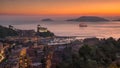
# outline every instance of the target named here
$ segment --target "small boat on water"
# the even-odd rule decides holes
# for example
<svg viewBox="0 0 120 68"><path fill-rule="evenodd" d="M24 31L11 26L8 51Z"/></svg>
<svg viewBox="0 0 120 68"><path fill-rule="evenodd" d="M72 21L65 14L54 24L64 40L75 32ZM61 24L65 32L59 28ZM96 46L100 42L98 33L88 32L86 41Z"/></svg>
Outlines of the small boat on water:
<svg viewBox="0 0 120 68"><path fill-rule="evenodd" d="M87 24L83 23L81 23L80 22L79 27L87 27Z"/></svg>

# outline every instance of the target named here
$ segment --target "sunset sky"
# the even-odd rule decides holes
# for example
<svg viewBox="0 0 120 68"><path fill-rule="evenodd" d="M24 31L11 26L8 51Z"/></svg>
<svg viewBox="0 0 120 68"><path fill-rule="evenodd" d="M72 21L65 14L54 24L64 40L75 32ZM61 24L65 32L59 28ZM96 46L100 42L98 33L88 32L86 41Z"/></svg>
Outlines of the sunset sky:
<svg viewBox="0 0 120 68"><path fill-rule="evenodd" d="M120 0L0 0L0 14L19 14L34 15L120 15Z"/></svg>

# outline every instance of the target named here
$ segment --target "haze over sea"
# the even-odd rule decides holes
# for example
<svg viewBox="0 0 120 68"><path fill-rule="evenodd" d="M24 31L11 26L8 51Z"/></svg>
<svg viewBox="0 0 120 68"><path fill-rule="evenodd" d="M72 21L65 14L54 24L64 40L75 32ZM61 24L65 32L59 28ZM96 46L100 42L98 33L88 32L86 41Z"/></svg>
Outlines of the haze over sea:
<svg viewBox="0 0 120 68"><path fill-rule="evenodd" d="M64 17L66 16L18 16L12 15L14 16L1 15L0 18L0 25L6 26L11 25L12 25L16 28L19 29L23 29L27 30L32 29L36 30L38 24L39 24L44 27L46 27L52 32L56 34L54 35L61 36L81 36L80 38L92 37L105 38L112 37L116 38L120 38L120 22L115 21L105 22L83 22L85 23L89 26L87 27L79 27L79 24L82 22L71 22L65 21L65 20L73 18L77 18L80 16L75 17L77 16L73 17L71 16ZM44 22L40 20L44 19L46 18L49 18L54 20L55 21L50 21L46 22L48 21Z"/></svg>

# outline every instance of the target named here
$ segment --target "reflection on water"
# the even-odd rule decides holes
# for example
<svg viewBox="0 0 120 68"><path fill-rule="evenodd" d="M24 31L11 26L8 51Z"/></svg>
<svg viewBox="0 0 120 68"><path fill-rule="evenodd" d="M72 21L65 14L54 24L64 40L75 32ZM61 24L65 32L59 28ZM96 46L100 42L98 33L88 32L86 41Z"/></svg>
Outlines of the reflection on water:
<svg viewBox="0 0 120 68"><path fill-rule="evenodd" d="M12 25L16 28L23 29L34 29L36 30L37 25L40 24L42 26L46 27L51 31L55 33L56 35L63 36L74 36L89 37L102 37L106 38L109 37L120 38L120 22L94 22L96 23L91 22L85 23L89 26L87 27L79 27L79 22L71 22L63 21L63 18L62 20L58 20L55 16L54 20L56 21L50 22L44 22L40 21L40 19L44 19L43 18L35 16L29 17L31 16L12 16L14 17L10 16L0 16L0 24L5 26ZM53 18L52 16L51 18Z"/></svg>
<svg viewBox="0 0 120 68"><path fill-rule="evenodd" d="M40 23L33 24L19 25L13 25L17 28L22 29L33 29L37 30L36 29L37 24L41 24L42 26L46 27L51 31L55 33L56 35L63 36L74 36L89 37L100 37L105 38L110 37L119 38L120 36L120 30L119 32L120 28L120 24L119 22L117 23L118 22L114 23L116 22L106 23L100 23L102 24L96 23L98 24L87 23L88 25L88 27L79 27L79 23L74 22L70 23L68 22L64 22L60 23L60 22L53 23L47 22L48 23L42 22Z"/></svg>

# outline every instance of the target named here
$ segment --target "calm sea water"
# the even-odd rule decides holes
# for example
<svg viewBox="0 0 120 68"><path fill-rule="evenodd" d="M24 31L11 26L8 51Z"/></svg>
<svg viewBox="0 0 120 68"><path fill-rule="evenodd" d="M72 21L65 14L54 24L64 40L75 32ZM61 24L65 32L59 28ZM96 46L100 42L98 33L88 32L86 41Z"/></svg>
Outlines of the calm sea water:
<svg viewBox="0 0 120 68"><path fill-rule="evenodd" d="M51 31L55 33L55 35L62 36L81 36L81 38L86 37L84 38L88 37L92 37L107 38L109 37L120 38L120 22L94 22L96 23L90 22L83 22L85 23L89 26L87 27L79 27L80 22L69 22L64 20L69 19L69 16L68 18L58 17L59 18L55 17L50 17L56 21L50 22L42 22L41 19L47 18L45 17L35 16L29 17L31 16L0 16L0 25L6 26L10 25L9 24L14 26L15 28L20 29L24 29L29 30L27 29L32 29L36 30L38 24L39 24L44 27L46 27Z"/></svg>

